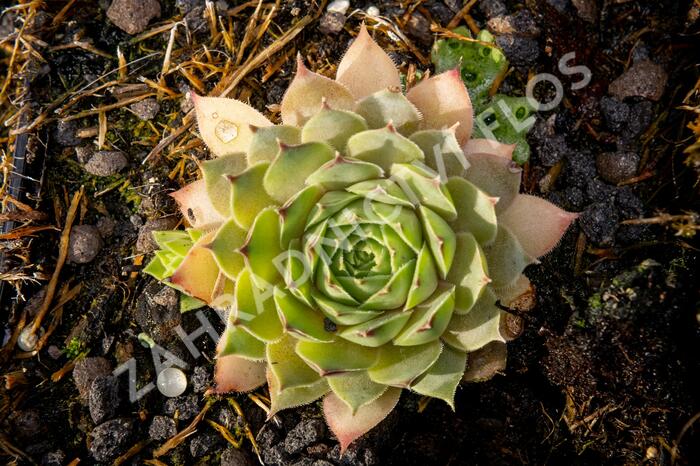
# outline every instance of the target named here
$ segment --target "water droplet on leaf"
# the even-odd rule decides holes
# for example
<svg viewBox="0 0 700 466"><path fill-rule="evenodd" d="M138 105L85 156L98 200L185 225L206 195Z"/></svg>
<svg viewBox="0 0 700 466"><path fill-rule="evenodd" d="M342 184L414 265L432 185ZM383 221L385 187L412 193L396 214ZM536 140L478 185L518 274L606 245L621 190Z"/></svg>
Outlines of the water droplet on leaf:
<svg viewBox="0 0 700 466"><path fill-rule="evenodd" d="M228 143L232 141L237 137L238 133L238 126L235 124L227 120L222 120L216 125L215 130L215 135L224 143Z"/></svg>
<svg viewBox="0 0 700 466"><path fill-rule="evenodd" d="M182 394L186 390L187 384L187 379L183 371L175 367L168 367L160 372L157 377L157 388L162 394L168 397L176 397Z"/></svg>

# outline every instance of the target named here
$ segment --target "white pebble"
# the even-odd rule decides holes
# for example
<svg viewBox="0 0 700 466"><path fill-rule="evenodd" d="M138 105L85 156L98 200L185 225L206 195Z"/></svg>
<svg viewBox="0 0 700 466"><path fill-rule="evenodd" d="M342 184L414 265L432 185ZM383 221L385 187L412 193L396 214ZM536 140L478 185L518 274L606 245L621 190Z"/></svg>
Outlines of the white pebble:
<svg viewBox="0 0 700 466"><path fill-rule="evenodd" d="M369 17L377 17L380 15L380 11L378 7L374 6L371 6L367 8L366 13Z"/></svg>
<svg viewBox="0 0 700 466"><path fill-rule="evenodd" d="M168 397L176 397L184 393L187 387L187 378L183 371L175 367L168 367L160 372L157 377L157 388L162 394Z"/></svg>
<svg viewBox="0 0 700 466"><path fill-rule="evenodd" d="M335 0L329 4L326 10L330 12L335 12L345 14L349 8L350 4L349 0Z"/></svg>
<svg viewBox="0 0 700 466"><path fill-rule="evenodd" d="M24 327L19 336L17 342L18 347L23 351L33 351L35 348L39 338L43 334L43 330L40 328L36 333L32 334L31 331L31 325L27 325L29 326Z"/></svg>

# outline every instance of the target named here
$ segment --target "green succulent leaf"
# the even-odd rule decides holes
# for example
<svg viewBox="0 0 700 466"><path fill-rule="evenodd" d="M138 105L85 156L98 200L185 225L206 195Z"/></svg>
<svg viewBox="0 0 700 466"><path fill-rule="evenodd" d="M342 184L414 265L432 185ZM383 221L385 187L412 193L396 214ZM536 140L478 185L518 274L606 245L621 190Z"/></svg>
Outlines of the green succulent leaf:
<svg viewBox="0 0 700 466"><path fill-rule="evenodd" d="M226 177L240 175L247 167L245 154L235 153L202 162L201 167L202 173L208 195L211 202L215 209L226 218L231 215L231 184Z"/></svg>
<svg viewBox="0 0 700 466"><path fill-rule="evenodd" d="M448 180L447 187L457 208L457 218L449 223L455 232L468 232L474 235L479 244L484 245L490 244L495 240L497 231L497 220L495 208L495 199L490 197L471 183L461 178L453 177Z"/></svg>
<svg viewBox="0 0 700 466"><path fill-rule="evenodd" d="M454 220L457 216L457 212L450 196L449 192L442 184L439 177L429 171L415 165L407 164L393 164L391 171L391 175L396 181L401 180L406 183L402 186L408 197L418 205L423 205L432 209L438 213L447 220Z"/></svg>
<svg viewBox="0 0 700 466"><path fill-rule="evenodd" d="M324 343L305 341L299 341L296 348L297 354L311 367L323 376L346 373L347 372L365 370L373 366L377 358L377 351L365 346L358 345L342 339L339 339L328 343Z"/></svg>
<svg viewBox="0 0 700 466"><path fill-rule="evenodd" d="M397 132L392 126L384 128L369 130L358 133L352 136L347 143L347 153L351 157L378 165L388 173L391 167L395 163L408 163L418 160L423 160L423 153L417 145Z"/></svg>
<svg viewBox="0 0 700 466"><path fill-rule="evenodd" d="M333 341L333 334L326 330L326 326L322 315L300 301L291 294L278 287L274 287L274 300L283 326L288 333L293 334L295 338L319 342L329 342Z"/></svg>
<svg viewBox="0 0 700 466"><path fill-rule="evenodd" d="M374 382L391 386L408 388L414 381L437 361L443 349L443 344L438 340L415 346L399 346L387 345L380 348L377 362L368 372L369 376Z"/></svg>
<svg viewBox="0 0 700 466"><path fill-rule="evenodd" d="M437 361L415 382L411 386L411 390L422 395L442 399L454 410L454 397L465 370L467 359L467 354L463 352L446 345Z"/></svg>
<svg viewBox="0 0 700 466"><path fill-rule="evenodd" d="M484 248L486 255L488 265L489 275L492 281L494 287L499 288L507 287L519 278L526 266L534 262L526 253L516 238L506 226L499 225L495 241L490 245Z"/></svg>
<svg viewBox="0 0 700 466"><path fill-rule="evenodd" d="M301 139L302 143L313 142L323 142L329 144L338 151L344 152L348 140L352 135L369 129L363 117L353 112L342 110L336 110L325 107L315 115L310 118L304 125L301 131Z"/></svg>
<svg viewBox="0 0 700 466"><path fill-rule="evenodd" d="M468 352L477 350L493 341L505 341L499 330L501 311L496 305L496 296L489 288L486 289L482 296L468 314L455 314L442 337L445 342L457 350Z"/></svg>
<svg viewBox="0 0 700 466"><path fill-rule="evenodd" d="M447 274L451 267L455 256L456 246L456 241L455 234L452 230L447 222L439 215L430 209L423 206L418 208L426 238L434 259L441 279L446 278Z"/></svg>
<svg viewBox="0 0 700 466"><path fill-rule="evenodd" d="M241 327L229 325L221 338L218 355L220 357L231 355L235 355L246 359L260 361L265 359L265 346L264 342L256 338Z"/></svg>
<svg viewBox="0 0 700 466"><path fill-rule="evenodd" d="M307 387L319 381L320 377L317 372L307 365L297 354L295 348L298 340L290 335L286 333L279 341L266 345L266 353L269 369L276 379L278 391L282 391L290 388Z"/></svg>
<svg viewBox="0 0 700 466"><path fill-rule="evenodd" d="M311 403L327 394L330 390L327 378L320 378L309 385L286 388L281 390L275 390L279 383L274 380L275 376L271 376L268 383L269 387L271 402L270 411L267 418L270 418L280 411L285 409L297 407Z"/></svg>
<svg viewBox="0 0 700 466"><path fill-rule="evenodd" d="M232 194L232 215L240 227L247 230L252 226L253 222L259 213L267 207L275 205L275 201L268 195L263 187L263 178L268 170L269 164L265 162L250 167L237 176L232 176L228 178L231 184Z"/></svg>
<svg viewBox="0 0 700 466"><path fill-rule="evenodd" d="M364 118L371 129L379 129L391 124L396 128L398 132L405 136L411 135L418 129L421 118L420 114L415 107L400 91L396 91L389 89L385 89L368 96L357 103L356 112Z"/></svg>
<svg viewBox="0 0 700 466"><path fill-rule="evenodd" d="M360 307L364 309L374 310L393 309L400 307L405 303L408 292L411 286L415 267L415 259L406 263L398 269L385 285L362 303Z"/></svg>
<svg viewBox="0 0 700 466"><path fill-rule="evenodd" d="M239 227L237 223L233 218L222 225L219 229L211 242L207 247L210 249L218 266L225 275L234 281L245 266L245 260L243 255L237 250L244 245L246 238L246 231Z"/></svg>
<svg viewBox="0 0 700 466"><path fill-rule="evenodd" d="M393 339L402 329L410 317L410 312L398 311L387 311L378 317L362 323L339 330L338 335L347 340L364 346L377 347L381 346Z"/></svg>
<svg viewBox="0 0 700 466"><path fill-rule="evenodd" d="M456 286L455 313L464 314L470 311L490 281L485 256L473 235L469 233L462 232L456 234L456 249L459 251L446 279Z"/></svg>
<svg viewBox="0 0 700 466"><path fill-rule="evenodd" d="M428 245L424 244L416 259L416 266L411 284L406 301L405 309L410 309L421 303L433 294L438 285L438 276L437 271L433 257Z"/></svg>
<svg viewBox="0 0 700 466"><path fill-rule="evenodd" d="M294 239L300 238L303 234L306 223L313 209L326 191L322 187L315 185L304 188L287 202L279 211L282 222L281 239L281 247L285 249L289 247L290 242Z"/></svg>
<svg viewBox="0 0 700 466"><path fill-rule="evenodd" d="M235 284L234 299L234 306L235 324L246 329L251 334L260 340L269 343L279 340L283 332L283 328L279 318L275 304L270 295L271 289L260 290L253 282L250 270L246 268L239 275Z"/></svg>
<svg viewBox="0 0 700 466"><path fill-rule="evenodd" d="M526 97L515 97L497 94L481 106L475 108L475 122L472 137L493 139L503 143L516 145L512 156L514 161L521 165L529 160L530 148L526 138L527 134L535 120L529 116L534 112Z"/></svg>
<svg viewBox="0 0 700 466"><path fill-rule="evenodd" d="M345 189L349 192L370 200L386 204L403 206L408 207L414 207L397 183L389 179L379 179L366 181L355 184Z"/></svg>
<svg viewBox="0 0 700 466"><path fill-rule="evenodd" d="M469 164L463 151L458 142L454 131L449 129L436 130L434 129L429 129L416 132L411 135L410 139L419 146L425 155L425 161L426 165L438 173L443 180L453 176L460 177L464 176Z"/></svg>
<svg viewBox="0 0 700 466"><path fill-rule="evenodd" d="M251 271L253 280L257 283L259 288L264 288L270 284L275 284L282 278L277 268L275 260L283 253L280 244L280 216L274 208L267 208L257 216L251 229L246 244L240 249Z"/></svg>
<svg viewBox="0 0 700 466"><path fill-rule="evenodd" d="M353 414L361 407L379 398L388 388L386 385L377 383L371 380L366 371L349 372L328 377L328 383L331 389L351 410Z"/></svg>
<svg viewBox="0 0 700 466"><path fill-rule="evenodd" d="M377 311L360 309L356 306L350 306L339 303L317 292L313 292L314 300L322 312L333 322L339 325L356 325L372 319L382 314L382 311Z"/></svg>
<svg viewBox="0 0 700 466"><path fill-rule="evenodd" d="M272 126L255 128L247 156L248 165L254 165L263 162L272 162L277 155L280 149L280 144L287 145L298 145L301 141L301 133L298 127L285 125L276 125Z"/></svg>
<svg viewBox="0 0 700 466"><path fill-rule="evenodd" d="M284 203L305 187L305 182L309 175L334 157L334 151L332 147L322 142L311 142L293 146L282 146L278 154L265 173L263 184L267 193L279 203Z"/></svg>
<svg viewBox="0 0 700 466"><path fill-rule="evenodd" d="M455 289L454 285L444 283L437 289L431 298L416 307L411 314L411 317L404 328L394 340L394 344L401 346L412 346L424 344L438 339L445 330L450 322L455 306Z"/></svg>
<svg viewBox="0 0 700 466"><path fill-rule="evenodd" d="M308 177L306 181L306 185L319 185L328 190L339 190L363 181L380 177L384 174L382 168L372 163L341 157L338 153L334 159L326 163Z"/></svg>

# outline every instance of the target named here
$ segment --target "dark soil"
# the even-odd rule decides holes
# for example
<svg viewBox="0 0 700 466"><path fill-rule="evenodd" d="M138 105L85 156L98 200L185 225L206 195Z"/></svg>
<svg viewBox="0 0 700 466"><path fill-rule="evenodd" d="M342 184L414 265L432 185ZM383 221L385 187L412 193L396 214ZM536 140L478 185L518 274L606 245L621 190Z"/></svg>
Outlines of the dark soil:
<svg viewBox="0 0 700 466"><path fill-rule="evenodd" d="M397 410L342 457L316 405L282 412L270 421L250 397L242 395L219 399L204 395L211 380L215 344L206 333L194 340L201 356L195 359L174 330L195 331L201 324L195 313L179 314L176 297L139 272L151 247L147 231L177 225L176 208L167 194L196 176L196 160L207 156L192 129L162 151L148 155L162 138L181 126L188 107L183 95L193 84L183 73L170 72L159 82L172 93L160 92L157 102L108 110L105 150L121 154L96 159L99 115L79 113L124 100L115 90L143 94L159 81L170 28L144 39L123 32L106 18L110 1L78 1L52 24L65 2L48 1L29 18L26 1L5 12L0 23L4 77L20 27L37 54L18 57L1 111L9 126L0 136L4 152L16 158L2 189L30 208L3 210L3 232L52 224L55 228L2 237L1 304L7 339L37 313L58 256L60 234L73 193L86 189L74 225L85 225L80 246L61 272L55 303L68 296L40 354L27 357L7 347L0 354L4 384L0 389L0 455L9 464L109 464L119 458L122 464L255 464L254 435L262 462L272 465L579 464L700 464L700 384L699 267L697 241L685 228L699 210L697 173L684 163L683 149L691 144L688 112L681 108L697 80L697 24L690 1L479 0L469 13L480 28L494 17L517 13L513 31L496 34L514 69L499 89L507 94L523 96L528 73L551 73L562 79L565 99L556 109L540 114L528 138L533 154L525 168L524 189L582 215L554 252L526 271L537 290L537 307L522 316L526 324L521 337L508 344L508 369L488 382L461 387L454 412L435 399L427 404L405 392ZM353 2L346 18L317 16L294 40L244 78L231 96L244 99L271 116L291 77L294 53L299 49L310 67L325 72L340 59L364 15L350 11L375 5L413 41L413 49L375 32L405 72L410 65L428 69L433 25L445 27L463 6L459 0L415 2ZM154 381L155 363L140 334L148 334L163 358L184 360L189 384L186 394L168 400L156 390L130 404L128 376L110 377L109 372L135 357L138 389ZM210 44L210 25L203 0L162 1L159 26L184 18L188 28L177 35L170 68L202 54L202 44ZM280 1L269 30L249 56L254 56L319 5L305 0ZM215 6L239 47L255 6L221 0ZM581 75L564 76L558 67L560 57L575 51L575 64L590 67L593 81L581 90L570 90ZM163 443L206 409L195 433L150 463ZM130 64L123 80L88 95L87 91L118 77L117 46ZM223 75L196 70L203 92L211 91ZM658 217L660 212L686 216L686 223L662 220L647 224L624 221ZM211 52L218 67L228 50L221 38ZM222 325L214 310L204 314L219 331ZM553 89L541 86L535 95L553 95ZM56 308L44 320L47 329ZM618 80L630 68L637 71Z"/></svg>

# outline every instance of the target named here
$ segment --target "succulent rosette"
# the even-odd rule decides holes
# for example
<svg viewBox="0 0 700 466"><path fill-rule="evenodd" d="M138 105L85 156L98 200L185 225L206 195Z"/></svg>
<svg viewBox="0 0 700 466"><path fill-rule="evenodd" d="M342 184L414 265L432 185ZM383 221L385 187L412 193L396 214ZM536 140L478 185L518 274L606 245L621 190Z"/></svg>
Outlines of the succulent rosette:
<svg viewBox="0 0 700 466"><path fill-rule="evenodd" d="M184 231L157 232L155 237L161 248L145 271L204 303L229 310L227 327L219 343L215 390L247 392L268 382L272 413L322 398L326 420L344 449L383 419L396 405L403 388L453 404L455 392L466 371L481 363L471 355L490 343L507 341L502 328L506 308L531 288L522 270L555 246L575 216L537 197L520 194L521 169L511 161L513 146L480 139L470 140L473 114L469 96L456 70L421 80L404 95L397 67L363 27L338 67L335 80L310 72L299 57L296 74L280 105L282 125L274 125L252 107L232 99L193 96L201 137L216 157L201 164L202 178L173 194L191 227Z"/></svg>

